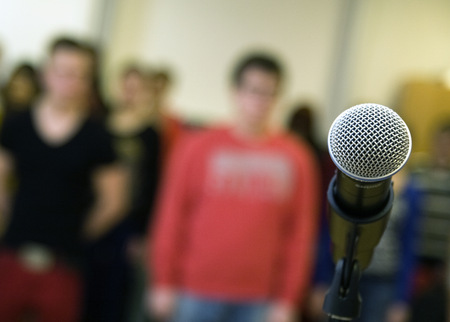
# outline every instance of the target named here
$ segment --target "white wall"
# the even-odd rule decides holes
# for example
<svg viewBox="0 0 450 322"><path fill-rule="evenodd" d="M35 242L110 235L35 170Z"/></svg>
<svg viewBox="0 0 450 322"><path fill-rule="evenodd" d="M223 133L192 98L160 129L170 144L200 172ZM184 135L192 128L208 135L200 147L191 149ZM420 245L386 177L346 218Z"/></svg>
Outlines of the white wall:
<svg viewBox="0 0 450 322"><path fill-rule="evenodd" d="M394 107L395 100L402 85L412 77L439 78L450 66L450 0L398 0L394 1L386 0L373 0L371 1L362 1L358 13L357 21L358 29L353 36L352 68L348 75L350 79L346 103L351 104L362 101L372 101Z"/></svg>
<svg viewBox="0 0 450 322"><path fill-rule="evenodd" d="M290 81L285 92L285 97L289 103L298 98L314 99L322 108L325 104L336 37L340 24L341 8L339 1L280 0L229 0L225 1L211 0L132 0L133 11L146 12L145 24L140 31L133 30L140 33L141 45L131 45L140 59L154 64L171 66L176 73L177 85L173 94L176 111L186 117L209 121L228 119L232 114L228 97L228 79L230 71L237 57L250 48L267 48L276 52L281 56L289 72ZM128 58L120 55L116 52L123 50L123 42L119 41L116 45L112 44L108 53L116 57L109 60L116 62ZM125 27L124 21L129 20L129 25L135 24L136 16L130 15L126 18L122 10L118 18Z"/></svg>
<svg viewBox="0 0 450 322"><path fill-rule="evenodd" d="M153 0L109 0L108 4L110 5L111 13L106 19L105 30L102 31L104 42L104 67L105 90L108 96L114 97L119 73L124 64L135 61L140 62L146 57L141 54L141 47L148 41L147 37L148 31L146 28L146 21L153 18L153 7L152 9Z"/></svg>
<svg viewBox="0 0 450 322"><path fill-rule="evenodd" d="M0 76L4 76L18 61L27 60L34 62L38 62L43 58L49 44L53 37L68 33L69 34L96 40L99 30L99 17L101 17L101 10L105 0L27 0L0 0L0 43L3 53L3 73L0 69Z"/></svg>

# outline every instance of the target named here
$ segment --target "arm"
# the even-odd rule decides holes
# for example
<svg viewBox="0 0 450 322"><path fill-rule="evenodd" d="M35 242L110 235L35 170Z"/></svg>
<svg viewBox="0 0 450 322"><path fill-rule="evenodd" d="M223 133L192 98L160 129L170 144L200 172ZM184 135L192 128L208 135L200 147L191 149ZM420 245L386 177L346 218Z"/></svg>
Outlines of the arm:
<svg viewBox="0 0 450 322"><path fill-rule="evenodd" d="M291 216L288 226L284 249L284 256L279 278L280 282L277 297L277 301L284 304L284 306L294 308L299 305L304 298L309 283L311 279L311 274L315 251L319 218L319 189L320 183L316 160L308 150L304 148L301 158L297 160L298 167L297 182L294 188L296 192L292 204Z"/></svg>
<svg viewBox="0 0 450 322"><path fill-rule="evenodd" d="M95 203L91 210L84 228L85 237L91 240L99 238L112 228L125 216L127 204L126 192L128 176L124 168L117 164L103 166L97 169L93 175L93 181L95 197Z"/></svg>
<svg viewBox="0 0 450 322"><path fill-rule="evenodd" d="M136 183L139 190L134 198L130 214L133 224L133 234L139 239L144 237L147 232L149 225L151 225L153 221L154 205L156 198L159 178L160 166L160 138L156 131L152 129L148 129L141 138L145 147L145 152L138 169L140 172L141 176Z"/></svg>
<svg viewBox="0 0 450 322"><path fill-rule="evenodd" d="M14 168L14 155L16 140L16 131L20 128L13 119L7 118L0 123L0 197L0 235L2 234L9 219L10 209L11 190L10 183L10 177Z"/></svg>
<svg viewBox="0 0 450 322"><path fill-rule="evenodd" d="M7 223L10 210L10 192L8 188L8 180L13 168L13 160L10 154L4 149L0 148L0 235L2 234Z"/></svg>
<svg viewBox="0 0 450 322"><path fill-rule="evenodd" d="M179 279L179 259L185 237L185 230L189 205L189 183L191 183L190 176L192 171L190 166L191 152L189 146L184 145L177 148L172 155L165 174L156 213L155 224L150 236L153 243L151 266L153 266L153 275L155 279L155 284L162 286L177 286Z"/></svg>
<svg viewBox="0 0 450 322"><path fill-rule="evenodd" d="M158 133L151 128L149 128L142 137L143 142L146 149L145 155L139 168L141 176L137 181L139 190L136 194L135 198L132 199L132 203L130 211L130 215L132 223L133 235L128 242L127 249L128 255L132 261L143 263L145 257L147 244L146 242L148 227L153 224L154 206L156 199L158 188L160 169L160 137Z"/></svg>
<svg viewBox="0 0 450 322"><path fill-rule="evenodd" d="M404 190L402 198L405 204L403 218L403 224L399 233L399 237L401 242L401 252L400 265L396 280L396 289L395 300L389 309L387 315L387 321L392 322L402 322L408 320L409 310L409 303L411 299L416 262L415 247L417 227L419 223L421 206L421 196L419 191L415 185L414 180L410 180Z"/></svg>
<svg viewBox="0 0 450 322"><path fill-rule="evenodd" d="M183 246L186 235L186 223L189 211L189 195L191 191L188 186L191 181L192 170L190 166L190 161L195 154L192 151L190 146L182 142L174 151L172 155L164 177L161 193L159 197L154 226L148 239L150 243L147 248L152 250L152 256L149 256L148 269L154 279L149 300L150 309L156 316L164 318L170 316L174 309L176 294L180 277L180 264L179 260L183 251Z"/></svg>
<svg viewBox="0 0 450 322"><path fill-rule="evenodd" d="M404 202L406 203L405 212L403 219L403 223L400 234L401 248L401 257L399 271L397 275L396 296L397 301L406 303L410 301L412 292L414 275L416 264L416 257L415 253L417 237L417 232L420 221L420 215L422 207L421 195L412 179L406 187L403 196Z"/></svg>

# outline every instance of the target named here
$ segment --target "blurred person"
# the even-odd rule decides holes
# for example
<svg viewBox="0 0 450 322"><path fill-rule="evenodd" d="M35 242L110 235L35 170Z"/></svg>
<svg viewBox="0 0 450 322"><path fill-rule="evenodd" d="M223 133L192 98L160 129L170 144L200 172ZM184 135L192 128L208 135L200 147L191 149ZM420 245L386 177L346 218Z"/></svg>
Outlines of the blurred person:
<svg viewBox="0 0 450 322"><path fill-rule="evenodd" d="M160 164L160 147L159 136L155 129L150 115L154 102L154 94L152 90L150 73L145 69L132 65L125 68L121 75L120 81L119 96L108 122L110 129L114 136L116 148L121 158L131 174L131 180L129 192L131 202L126 224L131 228L125 240L128 258L131 262L132 271L130 276L131 280L127 303L127 322L133 322L144 321L148 320L145 304L145 293L147 281L144 268L145 244L147 230L152 221L153 205L156 195Z"/></svg>
<svg viewBox="0 0 450 322"><path fill-rule="evenodd" d="M321 200L322 204L321 208L321 212L324 213L326 209L327 200L326 199L326 192L330 181L335 172L335 168L336 168L329 155L327 147L322 145L317 138L316 129L317 117L312 104L304 102L298 104L294 107L288 120L287 127L290 132L308 143L315 153L316 158L320 165L321 179L322 184L321 185L322 191Z"/></svg>
<svg viewBox="0 0 450 322"><path fill-rule="evenodd" d="M109 321L107 322L122 321L124 314L124 305L126 282L124 279L127 273L127 267L122 256L124 246L122 242L125 231L121 221L110 230L99 238L86 243L84 263L84 279L85 284L83 298L83 311L82 322L88 322L93 321L98 322ZM91 56L91 84L89 90L86 106L88 106L87 115L93 120L99 123L104 123L108 115L109 109L104 100L101 90L100 65L101 67L101 54L98 48L90 46L86 48ZM119 162L123 165L121 158L119 158Z"/></svg>
<svg viewBox="0 0 450 322"><path fill-rule="evenodd" d="M151 84L153 89L154 101L152 112L152 118L156 127L160 131L162 142L162 161L167 160L168 156L176 144L189 127L188 125L179 118L174 115L171 111L170 103L168 101L169 94L173 83L173 77L169 71L165 69L162 69L154 71Z"/></svg>
<svg viewBox="0 0 450 322"><path fill-rule="evenodd" d="M130 191L135 209L131 209L133 225L134 232L142 236L147 230L147 224L155 195L159 168L158 164L159 156L159 137L152 123L150 115L153 104L153 94L148 85L150 75L137 67L131 66L126 69L122 75L120 92L121 96L108 121L110 131L114 134L115 144L124 162L133 173L131 182L136 185Z"/></svg>
<svg viewBox="0 0 450 322"><path fill-rule="evenodd" d="M111 138L102 125L89 118L89 96L91 92L93 55L89 46L69 38L59 38L52 43L47 61L43 70L44 92L41 98L33 108L6 119L0 133L0 205L2 218L8 217L9 222L0 246L0 321L14 322L29 319L45 322L77 321L80 316L82 297L82 272L84 261L84 246L86 242L97 239L114 227L124 214L126 205L124 189L126 177L122 167L118 163L112 144ZM5 179L13 171L19 181L16 190L10 197L5 188Z"/></svg>
<svg viewBox="0 0 450 322"><path fill-rule="evenodd" d="M157 125L154 119L155 109L155 91L153 87L152 75L150 71L137 65L130 65L125 67L120 76L120 82L115 104L112 109L112 113L108 121L110 128L112 128L117 132L129 132L136 128L141 128L145 123L145 126L151 125L156 127Z"/></svg>
<svg viewBox="0 0 450 322"><path fill-rule="evenodd" d="M307 144L295 141L289 134L272 132L268 127L269 117L276 104L282 85L282 71L278 61L265 54L248 55L236 66L233 76L233 96L237 111L237 118L234 125L191 134L184 139L173 152L161 193L154 234L153 258L150 262L154 276L150 299L150 307L158 317L177 322L251 321L294 322L296 305L305 295L314 259L318 203L318 177L315 160Z"/></svg>
<svg viewBox="0 0 450 322"><path fill-rule="evenodd" d="M449 251L450 209L450 122L439 128L433 139L430 162L427 166L417 169L414 173L422 200L420 224L418 232L419 236L417 253L419 257L419 271L417 275L416 295L412 312L412 321L426 320L431 322L436 321L445 321L448 305L445 296L446 268Z"/></svg>
<svg viewBox="0 0 450 322"><path fill-rule="evenodd" d="M2 45L0 42L0 80L2 80L3 74L3 56L4 54ZM3 119L4 110L3 101L3 94L1 90L0 91L0 125ZM3 226L2 228L0 225L0 237L1 235ZM0 222L1 224L1 220Z"/></svg>
<svg viewBox="0 0 450 322"><path fill-rule="evenodd" d="M410 320L410 307L413 293L414 277L416 270L416 261L415 250L417 239L417 228L420 218L421 196L412 177L408 173L400 172L393 177L395 199L388 223L383 235L374 252L370 265L362 274L360 281L360 293L362 298L361 317L355 321L368 322L382 321L391 322L405 322Z"/></svg>
<svg viewBox="0 0 450 322"><path fill-rule="evenodd" d="M305 141L309 144L315 153L316 159L320 168L321 179L320 204L320 217L318 247L316 260L313 278L313 282L304 303L298 303L303 309L303 320L308 321L325 321L327 318L322 309L325 294L331 282L334 270L334 264L331 256L330 249L331 239L329 234L328 215L327 189L330 181L335 172L335 166L330 157L327 149L322 146L316 136L316 117L313 104L305 102L295 104L287 121L286 127L291 133Z"/></svg>
<svg viewBox="0 0 450 322"><path fill-rule="evenodd" d="M324 150L319 144L315 134L315 127L316 119L313 104L305 102L294 105L292 111L287 123L287 128L294 134L306 140L315 151L320 151L319 154Z"/></svg>
<svg viewBox="0 0 450 322"><path fill-rule="evenodd" d="M14 69L5 85L2 89L3 105L4 111L2 112L6 115L13 113L19 113L31 107L39 95L40 93L40 81L38 72L30 63L21 63Z"/></svg>
<svg viewBox="0 0 450 322"><path fill-rule="evenodd" d="M120 76L118 93L107 120L108 129L113 136L114 146L123 165L125 165L130 178L127 194L130 204L127 215L114 229L91 245L89 255L89 263L87 271L87 303L83 321L109 321L139 321L135 316L144 317L144 306L145 276L142 268L145 233L151 213L159 169L159 137L151 125L150 115L153 104L153 93L150 85L151 75L148 71L136 65L130 65L125 68Z"/></svg>
<svg viewBox="0 0 450 322"><path fill-rule="evenodd" d="M101 91L102 87L102 81L100 69L102 65L102 60L101 54L98 47L91 47L91 52L93 59L93 65L92 70L93 70L91 90L89 99L90 113L91 118L104 122L109 113L110 108L105 101L103 95Z"/></svg>
<svg viewBox="0 0 450 322"><path fill-rule="evenodd" d="M448 248L447 240L450 227L450 212L449 208L450 196L450 125L445 125L440 128L435 135L432 146L431 159L429 164L416 170L414 174L416 177L423 196L424 202L422 212L422 223L420 227L420 237L418 250L421 266L431 284L442 277Z"/></svg>
<svg viewBox="0 0 450 322"><path fill-rule="evenodd" d="M153 72L153 76L152 79L156 97L155 98L156 102L159 107L159 110L163 110L168 111L170 108L170 104L168 100L169 93L173 84L173 77L168 69L160 69Z"/></svg>
<svg viewBox="0 0 450 322"><path fill-rule="evenodd" d="M3 54L3 50L1 44L0 42L0 80L2 76L2 70ZM1 91L0 93L0 111L4 112L3 111L3 99ZM0 226L0 230L1 232L1 228ZM0 120L1 122L1 117Z"/></svg>

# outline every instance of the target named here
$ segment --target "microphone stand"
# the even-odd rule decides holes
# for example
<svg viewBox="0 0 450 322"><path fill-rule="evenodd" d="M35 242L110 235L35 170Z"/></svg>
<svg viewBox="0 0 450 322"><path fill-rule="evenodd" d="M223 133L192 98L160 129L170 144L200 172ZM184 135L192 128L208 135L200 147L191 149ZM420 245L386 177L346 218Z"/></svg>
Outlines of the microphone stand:
<svg viewBox="0 0 450 322"><path fill-rule="evenodd" d="M361 273L358 261L355 257L355 249L359 239L356 224L355 227L347 237L347 254L337 262L332 283L326 295L323 307L324 312L328 314L329 318L328 321L351 321L360 315L361 299L359 293L359 282Z"/></svg>

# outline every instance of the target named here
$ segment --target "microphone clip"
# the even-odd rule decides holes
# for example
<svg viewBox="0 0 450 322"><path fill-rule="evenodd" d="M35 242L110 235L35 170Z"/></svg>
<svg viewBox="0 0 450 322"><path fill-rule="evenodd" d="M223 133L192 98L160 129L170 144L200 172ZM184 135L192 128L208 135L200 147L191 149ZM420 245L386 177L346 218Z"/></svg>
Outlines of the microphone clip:
<svg viewBox="0 0 450 322"><path fill-rule="evenodd" d="M356 260L351 261L347 258L343 257L338 261L335 268L335 272L332 283L326 295L323 306L323 311L330 317L330 321L350 321L355 318L359 317L361 308L361 297L359 293L359 283L361 272L358 261Z"/></svg>
<svg viewBox="0 0 450 322"><path fill-rule="evenodd" d="M336 197L336 188L337 175L335 175L330 183L327 195L330 207L330 233L333 244L333 256L336 263L335 272L332 283L326 295L322 310L330 316L330 321L351 321L360 315L362 301L359 292L359 282L362 272L370 263L374 249L378 243L386 227L390 214L393 202L393 191L391 181L385 183L387 188L387 198L383 202L382 208L368 216L364 216L364 211L358 216L342 207Z"/></svg>

